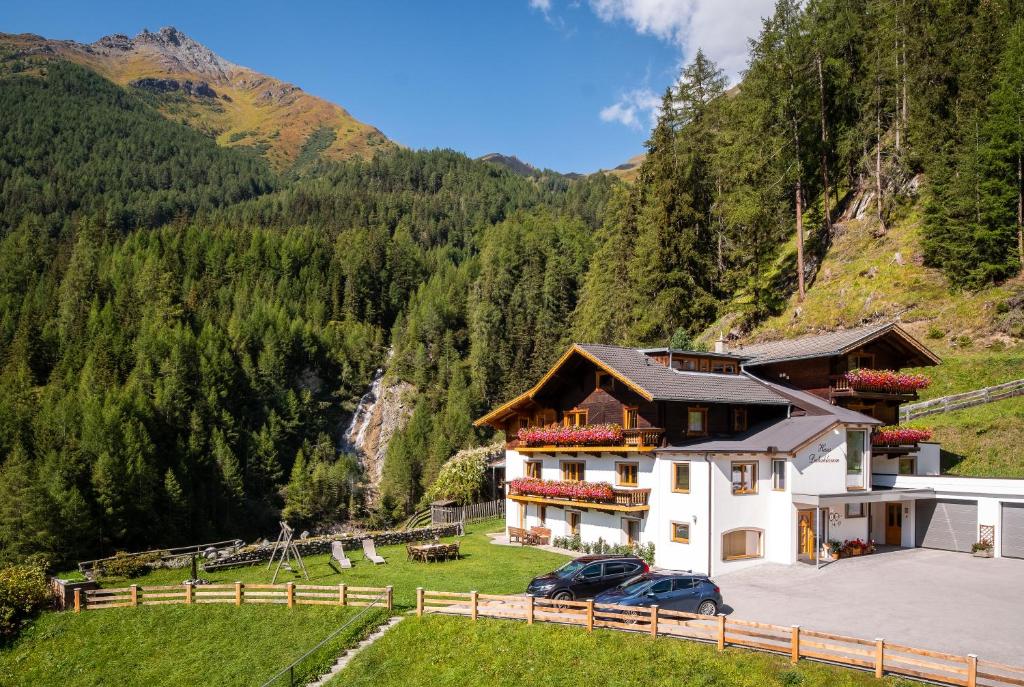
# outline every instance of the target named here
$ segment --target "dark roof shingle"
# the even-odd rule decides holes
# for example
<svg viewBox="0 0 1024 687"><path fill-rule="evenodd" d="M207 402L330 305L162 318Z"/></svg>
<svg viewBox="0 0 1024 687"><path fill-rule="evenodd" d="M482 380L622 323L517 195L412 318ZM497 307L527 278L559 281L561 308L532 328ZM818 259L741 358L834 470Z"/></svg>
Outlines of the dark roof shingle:
<svg viewBox="0 0 1024 687"><path fill-rule="evenodd" d="M751 366L775 362L839 355L854 348L863 342L874 339L890 330L899 328L896 323L890 322L821 334L750 345L731 351L744 357L746 366ZM900 329L900 334L909 339L908 335Z"/></svg>

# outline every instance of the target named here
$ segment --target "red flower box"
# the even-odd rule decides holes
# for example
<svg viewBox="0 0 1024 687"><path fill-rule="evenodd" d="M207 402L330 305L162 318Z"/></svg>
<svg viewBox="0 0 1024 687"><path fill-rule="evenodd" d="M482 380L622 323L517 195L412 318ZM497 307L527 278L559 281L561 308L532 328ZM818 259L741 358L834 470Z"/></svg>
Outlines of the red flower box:
<svg viewBox="0 0 1024 687"><path fill-rule="evenodd" d="M931 381L927 376L916 374L902 373L890 370L857 369L846 373L844 377L852 389L862 391L874 391L892 393L909 394L928 387Z"/></svg>
<svg viewBox="0 0 1024 687"><path fill-rule="evenodd" d="M528 446L616 446L621 444L623 440L622 427L616 424L599 424L596 425L572 426L568 427L556 425L520 429L518 433L518 440Z"/></svg>
<svg viewBox="0 0 1024 687"><path fill-rule="evenodd" d="M559 499L582 501L606 502L614 500L614 490L610 484L602 482L569 482L537 479L531 478L519 478L508 482L510 494L531 495Z"/></svg>
<svg viewBox="0 0 1024 687"><path fill-rule="evenodd" d="M873 445L880 446L899 446L916 444L920 442L929 440L933 434L932 430L900 427L896 426L888 426L877 429L873 432L871 438Z"/></svg>

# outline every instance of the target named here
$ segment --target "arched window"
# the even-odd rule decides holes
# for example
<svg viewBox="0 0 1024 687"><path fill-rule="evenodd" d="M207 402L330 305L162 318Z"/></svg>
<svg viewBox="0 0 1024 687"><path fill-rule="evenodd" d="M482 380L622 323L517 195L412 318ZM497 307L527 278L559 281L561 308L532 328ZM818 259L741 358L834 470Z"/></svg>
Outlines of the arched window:
<svg viewBox="0 0 1024 687"><path fill-rule="evenodd" d="M722 560L737 560L763 557L763 530L754 528L743 528L725 532L722 536Z"/></svg>

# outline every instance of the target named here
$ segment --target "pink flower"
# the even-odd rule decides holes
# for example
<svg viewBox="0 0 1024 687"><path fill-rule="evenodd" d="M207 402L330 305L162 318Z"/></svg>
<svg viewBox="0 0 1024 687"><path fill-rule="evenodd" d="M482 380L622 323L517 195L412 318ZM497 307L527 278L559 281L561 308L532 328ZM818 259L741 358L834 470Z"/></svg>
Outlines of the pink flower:
<svg viewBox="0 0 1024 687"><path fill-rule="evenodd" d="M871 435L872 444L878 446L898 446L916 444L920 442L929 440L933 434L932 430L928 429L922 429L893 426L886 426L875 430Z"/></svg>
<svg viewBox="0 0 1024 687"><path fill-rule="evenodd" d="M909 394L928 387L932 381L924 375L897 372L892 370L855 369L844 374L844 376L852 389L864 391L878 391L905 394Z"/></svg>
<svg viewBox="0 0 1024 687"><path fill-rule="evenodd" d="M610 484L602 482L570 482L538 479L532 478L520 478L512 480L508 483L510 494L531 495L551 498L581 501L597 501L601 502L614 500L614 491Z"/></svg>
<svg viewBox="0 0 1024 687"><path fill-rule="evenodd" d="M596 425L572 426L549 425L542 427L535 427L520 429L518 433L518 440L529 446L615 446L621 444L623 439L622 428L616 424L600 424Z"/></svg>

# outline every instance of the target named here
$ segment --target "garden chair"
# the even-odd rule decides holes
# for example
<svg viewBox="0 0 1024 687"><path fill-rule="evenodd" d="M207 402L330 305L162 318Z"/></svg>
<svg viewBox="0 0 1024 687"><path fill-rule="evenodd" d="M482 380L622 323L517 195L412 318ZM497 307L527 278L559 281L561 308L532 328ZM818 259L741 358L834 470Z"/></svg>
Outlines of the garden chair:
<svg viewBox="0 0 1024 687"><path fill-rule="evenodd" d="M532 545L547 545L550 543L551 535L551 529L536 526L532 527L528 535L528 543Z"/></svg>
<svg viewBox="0 0 1024 687"><path fill-rule="evenodd" d="M373 538L369 538L362 540L362 549L366 558L375 564L385 564L386 560L382 556L378 555L375 549L375 544Z"/></svg>
<svg viewBox="0 0 1024 687"><path fill-rule="evenodd" d="M352 567L352 562L346 555L341 542L335 540L332 544L331 551L332 559L337 562L342 569L348 569Z"/></svg>

